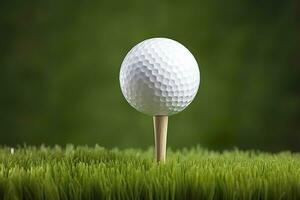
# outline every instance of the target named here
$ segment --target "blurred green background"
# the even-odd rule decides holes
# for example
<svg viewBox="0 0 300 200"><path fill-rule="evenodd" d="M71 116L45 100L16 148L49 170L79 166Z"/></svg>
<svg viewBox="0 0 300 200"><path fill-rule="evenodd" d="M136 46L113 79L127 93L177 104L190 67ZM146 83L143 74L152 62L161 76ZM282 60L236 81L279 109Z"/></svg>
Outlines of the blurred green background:
<svg viewBox="0 0 300 200"><path fill-rule="evenodd" d="M300 127L299 30L298 1L267 1L239 0L219 1L215 0L173 1L143 1L139 0L125 1L64 1L60 0L28 1L1 1L0 6L0 118L0 145L13 145L25 143L38 145L44 143L48 145L72 143L92 145L96 143L106 147L138 147L145 148L153 145L152 118L139 113L129 106L121 94L118 77L121 62L126 54L136 43L151 37L167 37L177 40L191 50L200 65L201 81L199 92L192 104L183 112L169 118L168 146L173 148L190 147L198 144L213 149L225 149L235 147L243 149L257 149L269 151L289 150L300 151Z"/></svg>

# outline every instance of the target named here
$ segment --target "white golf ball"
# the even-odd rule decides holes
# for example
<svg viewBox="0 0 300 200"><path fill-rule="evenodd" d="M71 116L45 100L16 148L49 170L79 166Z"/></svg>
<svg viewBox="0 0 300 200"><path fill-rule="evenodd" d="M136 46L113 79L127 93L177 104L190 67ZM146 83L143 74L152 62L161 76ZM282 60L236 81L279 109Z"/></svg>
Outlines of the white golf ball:
<svg viewBox="0 0 300 200"><path fill-rule="evenodd" d="M192 101L196 95L200 82L200 74L197 62L192 54L181 44L173 40L165 38L152 38L139 43L130 50L122 63L119 76L121 89L124 96L130 105L139 111L146 114L154 116L157 115L171 115L179 112L186 108Z"/></svg>

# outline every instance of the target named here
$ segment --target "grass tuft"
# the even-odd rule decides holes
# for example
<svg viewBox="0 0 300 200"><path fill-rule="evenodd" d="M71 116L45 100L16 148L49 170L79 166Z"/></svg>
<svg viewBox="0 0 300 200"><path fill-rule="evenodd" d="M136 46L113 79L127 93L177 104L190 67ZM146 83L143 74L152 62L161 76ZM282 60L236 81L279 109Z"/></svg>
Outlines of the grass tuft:
<svg viewBox="0 0 300 200"><path fill-rule="evenodd" d="M97 145L93 148L87 147L76 147L69 145L64 148L57 146L51 148L43 146L39 147L20 147L13 150L7 147L0 148L0 199L123 199L258 199L300 199L300 154L296 153L285 152L274 154L252 151L241 151L237 150L221 152L209 151L198 147L187 150L175 151L169 150L166 165L159 165L153 161L153 148L146 151L133 149L121 150L116 149L108 150Z"/></svg>

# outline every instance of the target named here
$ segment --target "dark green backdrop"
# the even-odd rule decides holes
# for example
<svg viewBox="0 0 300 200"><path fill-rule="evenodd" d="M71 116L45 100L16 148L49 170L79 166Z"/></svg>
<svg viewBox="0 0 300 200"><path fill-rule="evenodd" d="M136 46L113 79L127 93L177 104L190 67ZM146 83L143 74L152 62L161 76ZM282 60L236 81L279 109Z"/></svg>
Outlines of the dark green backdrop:
<svg viewBox="0 0 300 200"><path fill-rule="evenodd" d="M151 37L167 37L177 40L189 48L199 62L201 70L201 83L198 95L193 102L184 112L170 117L168 143L172 148L187 147L199 144L209 148L218 149L237 147L273 151L288 149L293 150L300 150L300 134L299 115L300 111L299 84L299 27L297 27L297 1L267 1L239 0L219 1L215 0L173 1L143 1L139 0L125 1L65 1L61 0L27 1L25 0L0 2L0 89L1 93L0 106L0 144L13 145L22 143L33 144L63 144L68 143L92 145L96 143L108 147L147 147L153 144L152 119L136 111L127 104L120 91L118 76L121 62L128 50L138 42Z"/></svg>

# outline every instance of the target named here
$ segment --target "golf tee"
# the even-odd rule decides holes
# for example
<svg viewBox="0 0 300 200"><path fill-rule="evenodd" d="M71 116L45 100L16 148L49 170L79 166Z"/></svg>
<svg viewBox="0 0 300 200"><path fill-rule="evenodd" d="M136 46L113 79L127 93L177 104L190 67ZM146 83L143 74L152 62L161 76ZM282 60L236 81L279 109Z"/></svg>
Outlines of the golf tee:
<svg viewBox="0 0 300 200"><path fill-rule="evenodd" d="M157 162L165 163L166 153L167 135L168 120L168 116L154 116L153 119L154 128L155 146L155 157Z"/></svg>

